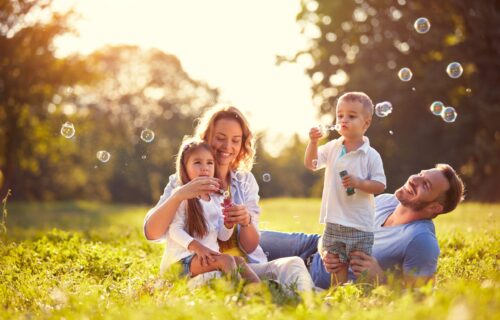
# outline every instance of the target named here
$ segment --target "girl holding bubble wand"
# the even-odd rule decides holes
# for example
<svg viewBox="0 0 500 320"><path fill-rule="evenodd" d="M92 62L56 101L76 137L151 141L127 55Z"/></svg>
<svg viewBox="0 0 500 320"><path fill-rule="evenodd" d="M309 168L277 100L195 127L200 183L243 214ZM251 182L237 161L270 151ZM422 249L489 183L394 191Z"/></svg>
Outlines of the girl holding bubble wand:
<svg viewBox="0 0 500 320"><path fill-rule="evenodd" d="M239 278L238 270L242 271L243 278L250 282L260 282L259 278L246 263L243 258L220 253L217 240L226 241L231 237L234 225L224 221L221 210L221 196L217 194L204 193L197 197L182 202L169 228L166 247L164 257L166 266L178 262L182 267L181 273L192 277L205 273L218 270L226 274L235 275ZM213 177L215 173L215 159L211 147L201 140L188 139L181 145L176 164L178 176L182 185L198 177ZM230 201L225 200L224 205L231 206ZM226 190L225 195L228 199L229 194Z"/></svg>

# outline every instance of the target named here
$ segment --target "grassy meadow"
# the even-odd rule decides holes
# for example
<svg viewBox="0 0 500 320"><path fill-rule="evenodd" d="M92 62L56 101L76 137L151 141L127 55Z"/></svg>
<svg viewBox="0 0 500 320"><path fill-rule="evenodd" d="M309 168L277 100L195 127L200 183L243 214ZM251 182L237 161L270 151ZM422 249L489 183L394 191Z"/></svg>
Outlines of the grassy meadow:
<svg viewBox="0 0 500 320"><path fill-rule="evenodd" d="M7 203L8 214L5 218L6 231L0 229L0 319L30 318L101 319L116 318L139 319L260 319L264 318L327 319L337 318L348 319L500 319L500 277L498 261L500 254L500 204L464 203L455 212L435 219L441 251L436 284L412 290L401 288L395 284L374 287L367 284L349 285L336 290L320 292L300 300L285 296L263 285L259 287L244 286L223 280L214 281L213 285L191 290L184 281L169 275L159 279L158 274L163 245L147 242L142 235L142 223L147 207L125 205L111 205L83 202L62 203ZM261 202L263 211L260 228L284 231L321 232L321 226L318 222L320 199L266 199Z"/></svg>

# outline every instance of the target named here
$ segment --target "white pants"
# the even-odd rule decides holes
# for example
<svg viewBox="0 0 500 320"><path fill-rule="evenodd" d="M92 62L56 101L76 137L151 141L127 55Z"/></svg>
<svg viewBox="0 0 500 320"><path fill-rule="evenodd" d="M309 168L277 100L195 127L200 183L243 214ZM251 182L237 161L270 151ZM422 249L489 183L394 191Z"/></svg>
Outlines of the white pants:
<svg viewBox="0 0 500 320"><path fill-rule="evenodd" d="M312 291L314 286L312 279L302 259L296 256L281 258L271 261L262 263L249 263L250 268L263 280L268 279L276 280L281 284L287 286L292 286L296 287L297 291L302 292ZM201 274L189 280L189 287L195 287L203 284L215 277L219 277L223 274L218 271L213 271L207 273Z"/></svg>

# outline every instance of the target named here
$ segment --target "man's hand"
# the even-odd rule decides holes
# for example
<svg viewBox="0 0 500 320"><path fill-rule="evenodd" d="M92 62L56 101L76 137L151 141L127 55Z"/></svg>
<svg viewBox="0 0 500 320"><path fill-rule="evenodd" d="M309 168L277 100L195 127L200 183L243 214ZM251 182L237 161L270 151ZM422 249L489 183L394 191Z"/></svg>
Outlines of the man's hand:
<svg viewBox="0 0 500 320"><path fill-rule="evenodd" d="M345 267L345 264L341 262L337 254L335 254L325 251L321 251L320 254L323 261L323 263L327 272L332 273L337 273Z"/></svg>
<svg viewBox="0 0 500 320"><path fill-rule="evenodd" d="M188 246L188 250L193 252L198 256L201 266L206 266L210 265L210 263L215 261L214 255L215 256L220 255L220 253L212 250L206 247L196 240L193 240Z"/></svg>
<svg viewBox="0 0 500 320"><path fill-rule="evenodd" d="M356 277L363 276L367 277L368 280L373 281L383 281L384 277L384 273L382 269L375 258L364 253L360 251L354 251L350 253L350 265L353 272Z"/></svg>

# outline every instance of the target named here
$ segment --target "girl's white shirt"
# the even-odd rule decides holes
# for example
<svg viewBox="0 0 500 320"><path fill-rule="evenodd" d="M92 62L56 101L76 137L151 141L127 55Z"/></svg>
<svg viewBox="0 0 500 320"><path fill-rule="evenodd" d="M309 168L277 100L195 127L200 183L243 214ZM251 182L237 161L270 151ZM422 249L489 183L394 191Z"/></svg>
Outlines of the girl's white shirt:
<svg viewBox="0 0 500 320"><path fill-rule="evenodd" d="M168 230L166 236L166 245L160 267L161 274L171 265L192 254L188 249L189 244L194 240L196 240L206 247L214 251L219 252L219 248L217 239L224 241L228 240L231 236L233 232L233 228L229 229L224 226L221 205L222 201L222 197L218 195L212 195L209 200L200 199L203 215L207 224L208 233L203 237L192 236L188 234L186 222L187 216L187 201L182 201Z"/></svg>
<svg viewBox="0 0 500 320"><path fill-rule="evenodd" d="M258 231L258 227L260 214L260 208L258 204L260 197L258 193L259 189L257 182L252 172L232 171L230 173L230 189L233 203L238 204L244 204L251 216L252 222L251 222ZM169 182L165 188L163 194L156 205L148 211L144 221L144 230L147 222L150 217L173 193L178 186L177 174L174 174L169 177ZM267 262L267 257L260 245L252 252L247 254L250 263L260 263ZM156 240L149 240L155 242L162 242L166 240L168 231L168 229L163 236ZM238 230L240 227L238 224Z"/></svg>

